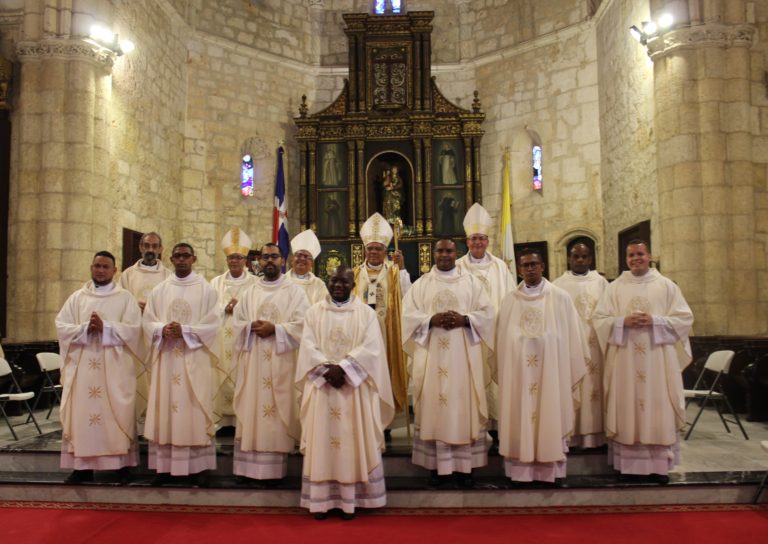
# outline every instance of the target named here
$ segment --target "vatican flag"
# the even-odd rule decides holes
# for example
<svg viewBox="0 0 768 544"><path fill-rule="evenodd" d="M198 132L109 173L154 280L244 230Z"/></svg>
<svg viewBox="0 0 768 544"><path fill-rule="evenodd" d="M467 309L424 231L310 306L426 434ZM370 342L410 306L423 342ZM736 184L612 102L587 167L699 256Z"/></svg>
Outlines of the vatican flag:
<svg viewBox="0 0 768 544"><path fill-rule="evenodd" d="M515 257L514 252L514 246L512 230L511 212L510 177L510 158L508 149L504 154L504 159L502 186L502 201L500 218L500 235L501 249L500 254L504 261L508 264L514 261Z"/></svg>

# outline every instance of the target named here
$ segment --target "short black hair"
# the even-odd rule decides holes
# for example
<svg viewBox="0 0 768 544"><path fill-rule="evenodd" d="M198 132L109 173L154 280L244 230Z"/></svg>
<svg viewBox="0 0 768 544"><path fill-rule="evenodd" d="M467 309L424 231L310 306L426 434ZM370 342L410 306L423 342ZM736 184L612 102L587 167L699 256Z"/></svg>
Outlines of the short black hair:
<svg viewBox="0 0 768 544"><path fill-rule="evenodd" d="M518 252L517 257L517 263L519 264L520 260L523 256L530 255L537 255L540 261L543 265L544 261L542 254L540 250L532 247L525 247Z"/></svg>
<svg viewBox="0 0 768 544"><path fill-rule="evenodd" d="M625 250L627 248L631 245L644 245L650 254L651 248L650 243L645 240L638 238L636 238L631 240L626 244Z"/></svg>
<svg viewBox="0 0 768 544"><path fill-rule="evenodd" d="M101 251L96 252L93 258L94 261L97 257L105 257L111 259L111 260L114 266L116 264L116 260L114 256L111 252L105 250L101 250Z"/></svg>
<svg viewBox="0 0 768 544"><path fill-rule="evenodd" d="M175 253L177 248L181 247L185 247L189 249L192 255L194 256L195 254L194 248L188 243L184 242L180 242L173 246L171 253L172 256Z"/></svg>
<svg viewBox="0 0 768 544"><path fill-rule="evenodd" d="M437 239L433 247L436 247L438 243L442 241L446 241L450 242L455 246L453 247L457 247L456 244L455 240L453 238L446 236L444 236Z"/></svg>
<svg viewBox="0 0 768 544"><path fill-rule="evenodd" d="M285 258L285 255L284 255L282 250L277 244L270 242L263 244L262 248L268 247L272 247L277 249L283 259ZM261 251L258 252L259 256L261 255Z"/></svg>

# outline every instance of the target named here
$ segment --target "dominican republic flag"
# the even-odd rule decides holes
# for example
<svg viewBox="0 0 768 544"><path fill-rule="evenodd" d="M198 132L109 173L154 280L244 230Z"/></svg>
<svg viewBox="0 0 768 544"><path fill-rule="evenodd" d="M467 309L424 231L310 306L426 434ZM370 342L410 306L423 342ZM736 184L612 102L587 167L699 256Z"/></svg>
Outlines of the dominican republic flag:
<svg viewBox="0 0 768 544"><path fill-rule="evenodd" d="M284 166L284 147L278 147L277 168L273 215L273 231L272 242L278 245L284 258L282 270L285 273L287 257L289 253L289 237L287 227L287 211Z"/></svg>

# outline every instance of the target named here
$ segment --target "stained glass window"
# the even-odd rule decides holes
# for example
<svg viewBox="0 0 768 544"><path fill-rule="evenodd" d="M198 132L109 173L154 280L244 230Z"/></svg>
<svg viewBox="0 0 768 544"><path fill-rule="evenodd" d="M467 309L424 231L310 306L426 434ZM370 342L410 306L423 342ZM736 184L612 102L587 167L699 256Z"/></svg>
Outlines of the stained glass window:
<svg viewBox="0 0 768 544"><path fill-rule="evenodd" d="M241 170L241 194L244 196L253 196L253 176L254 172L253 167L253 161L251 155L245 154L242 159Z"/></svg>
<svg viewBox="0 0 768 544"><path fill-rule="evenodd" d="M374 13L378 15L391 14L401 14L403 11L403 0L375 0L374 5Z"/></svg>
<svg viewBox="0 0 768 544"><path fill-rule="evenodd" d="M532 165L533 169L532 186L534 191L541 191L543 187L542 172L542 148L538 145L534 145L532 148Z"/></svg>

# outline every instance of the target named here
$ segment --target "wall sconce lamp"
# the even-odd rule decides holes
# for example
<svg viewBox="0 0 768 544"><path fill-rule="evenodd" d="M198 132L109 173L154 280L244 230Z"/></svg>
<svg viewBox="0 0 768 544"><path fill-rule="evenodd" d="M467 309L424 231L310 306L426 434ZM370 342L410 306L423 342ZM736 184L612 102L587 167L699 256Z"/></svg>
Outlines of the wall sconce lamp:
<svg viewBox="0 0 768 544"><path fill-rule="evenodd" d="M102 25L93 25L90 29L90 34L84 41L100 49L110 51L118 56L129 53L135 49L135 44L129 40L120 41L118 35Z"/></svg>
<svg viewBox="0 0 768 544"><path fill-rule="evenodd" d="M665 13L660 16L656 22L652 21L643 21L639 28L635 25L630 26L629 31L633 38L642 45L646 45L649 39L654 38L670 28L674 22L673 16L669 13Z"/></svg>

